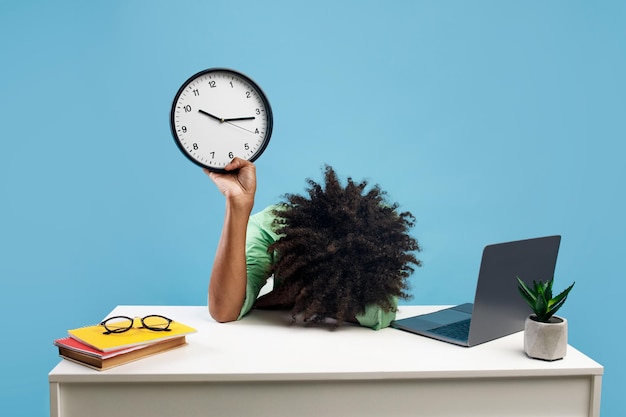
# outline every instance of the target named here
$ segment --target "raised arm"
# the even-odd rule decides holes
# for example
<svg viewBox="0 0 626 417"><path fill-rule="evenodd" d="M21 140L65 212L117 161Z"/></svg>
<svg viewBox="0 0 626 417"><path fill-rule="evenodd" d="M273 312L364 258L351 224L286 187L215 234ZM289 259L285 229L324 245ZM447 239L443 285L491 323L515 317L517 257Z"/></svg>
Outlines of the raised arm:
<svg viewBox="0 0 626 417"><path fill-rule="evenodd" d="M217 173L204 170L225 197L226 207L223 228L216 252L209 285L208 306L211 315L217 322L225 322L237 320L245 299L247 278L246 271L246 230L249 217L253 207L256 188L256 169L253 163L236 157L230 164L225 167L227 173Z"/></svg>

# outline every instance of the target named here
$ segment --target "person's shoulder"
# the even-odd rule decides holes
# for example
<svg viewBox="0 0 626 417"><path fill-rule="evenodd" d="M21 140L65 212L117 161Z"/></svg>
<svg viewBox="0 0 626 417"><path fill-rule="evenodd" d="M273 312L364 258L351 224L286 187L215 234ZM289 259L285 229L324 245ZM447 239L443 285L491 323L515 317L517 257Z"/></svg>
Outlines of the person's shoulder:
<svg viewBox="0 0 626 417"><path fill-rule="evenodd" d="M251 215L247 227L247 241L261 240L267 242L273 242L279 237L274 230L274 222L276 218L275 209L279 207L278 205L270 205L262 210Z"/></svg>
<svg viewBox="0 0 626 417"><path fill-rule="evenodd" d="M259 211L254 213L250 218L248 224L249 228L252 227L270 231L276 217L275 211L280 205L270 205Z"/></svg>
<svg viewBox="0 0 626 417"><path fill-rule="evenodd" d="M275 212L275 210L279 208L279 205L275 204L266 207L260 211L256 212L251 215L251 219L255 219L257 220L267 218L272 218L276 217Z"/></svg>

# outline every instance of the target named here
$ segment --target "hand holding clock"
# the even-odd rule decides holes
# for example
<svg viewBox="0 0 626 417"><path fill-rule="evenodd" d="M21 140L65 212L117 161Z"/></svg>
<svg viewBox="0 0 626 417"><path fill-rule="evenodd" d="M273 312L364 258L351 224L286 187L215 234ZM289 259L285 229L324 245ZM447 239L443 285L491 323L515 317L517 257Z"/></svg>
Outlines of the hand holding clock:
<svg viewBox="0 0 626 417"><path fill-rule="evenodd" d="M238 72L223 68L213 68L199 72L188 79L179 89L173 101L170 113L170 127L174 141L183 155L196 165L201 166L226 199L225 219L215 256L209 284L209 310L214 319L221 322L236 320L245 299L247 278L245 250L246 230L249 216L253 208L256 189L256 168L253 162L265 151L272 133L273 117L270 105L263 91L253 80ZM206 110L223 115L240 115L236 117L221 118ZM224 128L223 123L239 128L235 129ZM213 119L220 123L207 123L207 117Z"/></svg>
<svg viewBox="0 0 626 417"><path fill-rule="evenodd" d="M204 171L211 179L226 198L228 204L235 204L241 208L249 207L250 211L254 202L254 198L256 190L256 167L252 162L236 157L224 168L225 172L217 172L209 170L205 168Z"/></svg>
<svg viewBox="0 0 626 417"><path fill-rule="evenodd" d="M216 252L209 282L208 303L211 316L218 322L234 321L238 316L245 298L247 282L246 252L246 231L248 223L248 219L253 207L256 188L256 168L252 162L236 157L224 167L224 172L217 172L208 169L204 170L226 198L226 206L224 223L219 243Z"/></svg>

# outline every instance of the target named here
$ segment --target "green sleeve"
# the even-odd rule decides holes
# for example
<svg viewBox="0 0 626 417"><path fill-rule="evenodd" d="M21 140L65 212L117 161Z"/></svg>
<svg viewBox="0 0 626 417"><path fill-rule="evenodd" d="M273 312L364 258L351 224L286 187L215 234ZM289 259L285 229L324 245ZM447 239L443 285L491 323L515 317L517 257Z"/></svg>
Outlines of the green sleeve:
<svg viewBox="0 0 626 417"><path fill-rule="evenodd" d="M365 327L369 327L375 330L380 330L380 329L388 327L393 320L395 319L396 315L395 311L388 312L384 312L380 307L374 306L367 306L365 312L361 315L357 315L356 318L360 325ZM393 303L397 309L397 300L398 299L394 298Z"/></svg>
<svg viewBox="0 0 626 417"><path fill-rule="evenodd" d="M261 289L266 283L269 276L269 271L271 266L274 261L274 255L267 252L268 248L272 243L276 241L278 236L272 230L272 224L275 217L272 212L275 206L270 206L258 213L250 217L247 228L246 241L247 286L246 287L246 296L238 320L251 310L258 296Z"/></svg>

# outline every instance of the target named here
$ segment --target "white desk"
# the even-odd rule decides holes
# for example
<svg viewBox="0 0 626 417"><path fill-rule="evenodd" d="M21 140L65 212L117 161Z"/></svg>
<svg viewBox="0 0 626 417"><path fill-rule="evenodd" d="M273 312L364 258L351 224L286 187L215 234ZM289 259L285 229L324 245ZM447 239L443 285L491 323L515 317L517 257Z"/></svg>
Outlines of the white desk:
<svg viewBox="0 0 626 417"><path fill-rule="evenodd" d="M583 416L599 416L603 367L570 346L564 360L547 362L530 359L523 352L523 332L471 348L464 348L389 328L377 331L350 325L334 330L289 324L288 315L280 312L254 311L241 321L220 325L211 319L206 307L160 306L119 306L109 315L141 316L154 313L161 314L195 327L199 332L188 336L187 346L101 372L63 360L49 373L51 417L232 416L408 416ZM401 307L398 318L407 317L440 308L432 306Z"/></svg>

